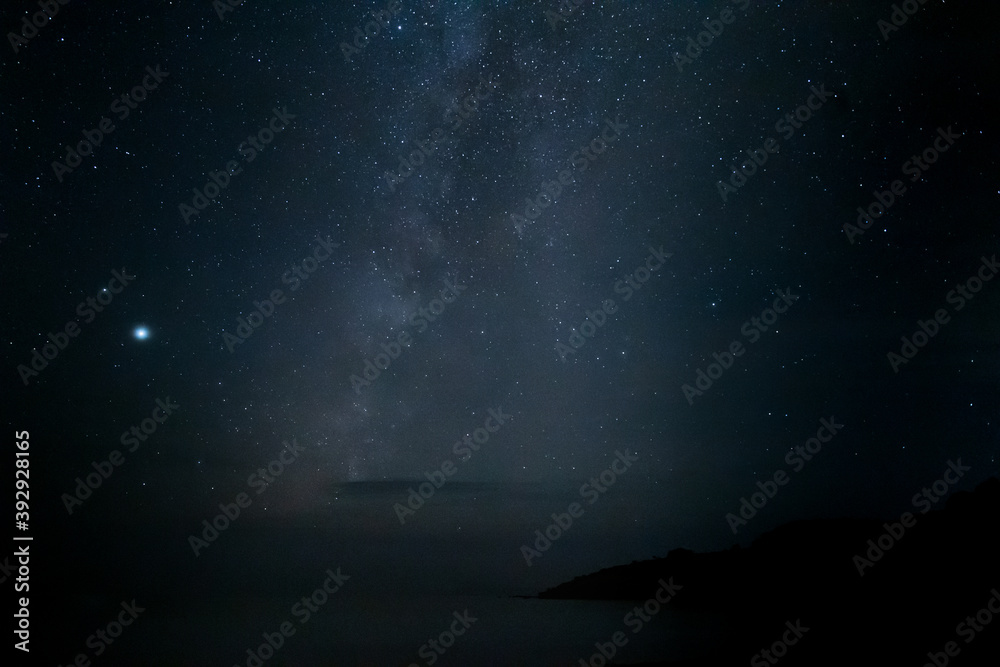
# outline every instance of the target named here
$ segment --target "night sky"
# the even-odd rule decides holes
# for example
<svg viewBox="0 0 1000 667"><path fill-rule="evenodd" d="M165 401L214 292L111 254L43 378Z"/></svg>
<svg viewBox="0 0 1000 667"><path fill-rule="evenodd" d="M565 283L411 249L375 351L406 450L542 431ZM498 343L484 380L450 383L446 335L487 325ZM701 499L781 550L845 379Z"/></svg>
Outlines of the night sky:
<svg viewBox="0 0 1000 667"><path fill-rule="evenodd" d="M528 595L601 568L664 555L671 549L726 550L795 519L896 516L955 460L970 468L956 488L968 491L998 472L1000 335L997 239L996 10L928 0L896 29L892 3L809 1L580 2L431 2L66 2L43 27L21 29L39 4L17 0L0 11L5 53L0 58L0 266L3 306L5 468L13 471L15 432L30 432L33 659L68 665L82 652L98 664L245 664L246 649L288 617L291 605L341 568L350 578L324 608L330 619L354 609L344 634L396 637L377 650L362 640L311 660L305 635L265 664L425 664L414 617L446 630L458 597ZM134 598L148 610L98 657L86 639ZM790 481L744 526L725 518L780 470ZM583 511L546 552L527 558L537 535L575 501ZM210 542L202 533L223 504L242 509ZM503 622L484 614L475 626L481 650ZM827 441L817 453L801 453L814 436ZM97 489L77 483L103 468Z"/></svg>

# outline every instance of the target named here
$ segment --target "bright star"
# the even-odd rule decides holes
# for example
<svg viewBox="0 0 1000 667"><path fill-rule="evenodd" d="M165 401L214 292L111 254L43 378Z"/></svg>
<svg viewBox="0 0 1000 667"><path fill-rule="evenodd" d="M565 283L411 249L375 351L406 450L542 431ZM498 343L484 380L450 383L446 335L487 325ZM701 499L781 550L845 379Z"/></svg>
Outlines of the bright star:
<svg viewBox="0 0 1000 667"><path fill-rule="evenodd" d="M134 331L134 337L140 340L144 340L148 338L149 332L147 328L143 326L138 326Z"/></svg>

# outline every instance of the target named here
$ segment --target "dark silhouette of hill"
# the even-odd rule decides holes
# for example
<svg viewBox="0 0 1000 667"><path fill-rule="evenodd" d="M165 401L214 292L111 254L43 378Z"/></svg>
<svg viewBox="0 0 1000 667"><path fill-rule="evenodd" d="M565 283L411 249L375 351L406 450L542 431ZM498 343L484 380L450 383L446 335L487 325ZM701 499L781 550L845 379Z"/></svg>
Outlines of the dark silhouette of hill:
<svg viewBox="0 0 1000 667"><path fill-rule="evenodd" d="M780 664L785 665L934 665L927 652L938 654L938 667L948 664L964 667L1000 664L1000 613L984 612L980 618L994 617L990 623L958 633L959 623L983 610L995 593L994 610L1000 608L1000 480L991 477L972 492L954 492L941 511L915 512L913 527L897 526L900 516L887 521L852 519L798 521L780 527L758 538L749 548L702 554L678 548L663 558L614 567L567 582L540 594L541 599L650 599L662 577L684 587L669 603L675 609L706 610L724 615L736 632L719 638L717 651L700 662L656 662L660 665ZM756 654L781 638L786 622L800 620L809 630L781 659L751 661ZM888 524L899 538L882 537L883 556L872 550L871 566L856 563L887 531ZM955 642L958 654L952 658L944 653L946 642Z"/></svg>

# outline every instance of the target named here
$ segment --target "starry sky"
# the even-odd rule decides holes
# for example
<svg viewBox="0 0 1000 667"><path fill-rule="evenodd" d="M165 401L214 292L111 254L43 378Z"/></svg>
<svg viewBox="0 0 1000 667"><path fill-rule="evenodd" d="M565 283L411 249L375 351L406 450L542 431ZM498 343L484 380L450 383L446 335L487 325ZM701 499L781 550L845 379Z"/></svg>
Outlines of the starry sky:
<svg viewBox="0 0 1000 667"><path fill-rule="evenodd" d="M968 488L997 472L1000 283L987 283L959 309L947 297L996 253L995 11L930 2L884 39L891 2L587 2L560 16L557 2L246 2L223 11L204 1L69 3L17 51L7 38L0 64L0 232L6 425L31 431L33 509L50 542L77 551L76 566L51 553L52 568L98 567L81 592L131 584L175 601L167 589L181 581L223 591L255 577L276 592L288 581L262 575L283 554L304 562L341 561L362 588L530 593L598 568L659 555L677 547L723 549L798 518L893 515L957 456L970 466ZM637 459L560 544L527 569L517 549L622 452ZM845 425L760 517L735 536L723 518L818 430L822 418ZM187 538L294 439L303 450L205 554L193 559ZM401 525L393 506L448 460L457 470L430 502ZM71 514L63 497L116 448L125 462ZM940 308L952 316L915 356L895 368L887 356ZM864 234L844 230L897 178L907 189ZM744 351L700 396L684 392L736 340ZM179 406L130 452L119 436L157 413L157 399ZM32 354L74 321L80 330L44 369L31 373ZM494 410L511 416L464 461L456 444L486 424ZM959 136L911 181L904 165L943 136ZM37 4L18 1L0 11L3 32L16 31ZM767 161L723 198L735 165L757 154ZM795 296L771 326L747 333L782 294ZM724 9L730 21L703 49L690 47ZM136 561L156 563L165 584L146 582ZM89 134L101 142L79 159L67 153Z"/></svg>

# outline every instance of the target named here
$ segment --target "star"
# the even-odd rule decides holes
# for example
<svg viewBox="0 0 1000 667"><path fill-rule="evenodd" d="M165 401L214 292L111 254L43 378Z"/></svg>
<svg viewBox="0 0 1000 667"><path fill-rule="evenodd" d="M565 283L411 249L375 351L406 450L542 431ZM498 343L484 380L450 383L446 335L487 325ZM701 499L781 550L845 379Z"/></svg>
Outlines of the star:
<svg viewBox="0 0 1000 667"><path fill-rule="evenodd" d="M139 340L146 340L149 336L149 330L144 326L139 326L134 329L133 334L134 337Z"/></svg>

